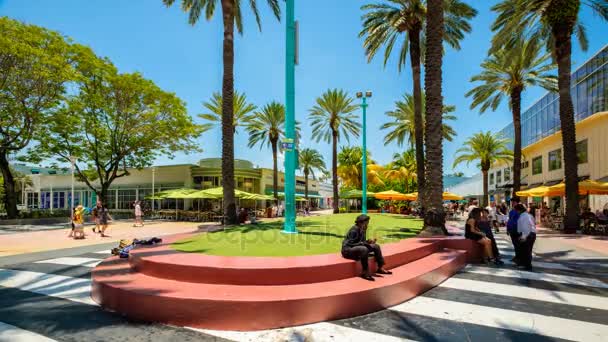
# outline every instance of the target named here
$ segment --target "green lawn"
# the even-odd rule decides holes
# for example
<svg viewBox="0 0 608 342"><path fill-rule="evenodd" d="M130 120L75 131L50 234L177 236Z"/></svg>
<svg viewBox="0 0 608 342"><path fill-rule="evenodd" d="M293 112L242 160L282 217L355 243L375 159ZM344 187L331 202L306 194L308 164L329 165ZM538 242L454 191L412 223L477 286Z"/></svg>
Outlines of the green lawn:
<svg viewBox="0 0 608 342"><path fill-rule="evenodd" d="M344 235L353 224L357 214L336 214L315 217L297 218L297 225L299 234L282 234L283 220L228 228L223 231L208 233L201 233L200 235L173 243L172 247L178 251L200 253L225 256L296 256L335 253L339 253ZM382 214L370 214L371 219L367 234L367 238L377 238L380 244L392 242L415 236L422 229L422 220L406 218L400 215Z"/></svg>

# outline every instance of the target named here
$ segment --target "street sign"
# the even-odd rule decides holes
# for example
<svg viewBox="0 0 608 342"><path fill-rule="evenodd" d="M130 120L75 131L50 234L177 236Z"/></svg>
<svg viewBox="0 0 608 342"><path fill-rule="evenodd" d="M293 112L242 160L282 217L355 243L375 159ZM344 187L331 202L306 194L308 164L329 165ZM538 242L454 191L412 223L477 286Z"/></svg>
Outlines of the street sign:
<svg viewBox="0 0 608 342"><path fill-rule="evenodd" d="M281 143L281 148L286 152L291 152L294 150L295 146L294 140L292 139L284 139Z"/></svg>

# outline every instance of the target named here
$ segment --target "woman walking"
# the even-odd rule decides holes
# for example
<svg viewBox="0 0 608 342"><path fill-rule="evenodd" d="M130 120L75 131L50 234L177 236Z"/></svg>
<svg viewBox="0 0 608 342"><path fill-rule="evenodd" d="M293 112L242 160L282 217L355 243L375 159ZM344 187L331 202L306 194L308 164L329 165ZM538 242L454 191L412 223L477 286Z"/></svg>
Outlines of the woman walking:
<svg viewBox="0 0 608 342"><path fill-rule="evenodd" d="M101 224L101 230L100 232L102 237L109 237L108 235L104 235L108 225L108 222L112 220L112 219L106 206L102 202L101 206L98 211L100 226Z"/></svg>

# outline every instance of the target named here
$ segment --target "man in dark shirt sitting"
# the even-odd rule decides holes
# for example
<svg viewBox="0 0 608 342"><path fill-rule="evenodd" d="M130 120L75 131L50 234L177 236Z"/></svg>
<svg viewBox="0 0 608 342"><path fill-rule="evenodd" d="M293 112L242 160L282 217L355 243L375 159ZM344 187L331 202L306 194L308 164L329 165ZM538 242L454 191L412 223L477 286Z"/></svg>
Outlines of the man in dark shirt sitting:
<svg viewBox="0 0 608 342"><path fill-rule="evenodd" d="M343 242L341 253L343 257L347 259L356 260L361 262L363 271L361 277L367 280L374 281L374 280L369 271L368 258L372 252L373 253L378 267L377 273L382 274L391 274L393 273L384 269L384 261L381 250L375 239L371 240L366 239L366 232L370 219L367 215L362 214L357 217L354 226L350 228Z"/></svg>

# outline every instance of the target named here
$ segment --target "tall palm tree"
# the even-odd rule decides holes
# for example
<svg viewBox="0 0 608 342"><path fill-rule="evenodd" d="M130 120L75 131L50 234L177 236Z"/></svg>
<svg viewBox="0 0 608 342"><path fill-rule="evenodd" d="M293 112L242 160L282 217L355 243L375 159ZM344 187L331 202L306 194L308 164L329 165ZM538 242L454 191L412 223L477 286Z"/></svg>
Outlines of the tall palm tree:
<svg viewBox="0 0 608 342"><path fill-rule="evenodd" d="M558 68L559 107L564 157L564 167L566 190L566 204L565 231L574 233L578 225L578 162L576 148L576 137L574 111L571 95L571 66L572 34L576 35L582 49L587 51L588 43L583 24L579 20L579 14L583 4L589 7L604 20L608 20L608 0L504 0L492 8L498 15L491 29L496 32L493 41L492 49L496 50L505 45L512 45L512 40L522 38L532 40L545 41L549 50L555 58Z"/></svg>
<svg viewBox="0 0 608 342"><path fill-rule="evenodd" d="M306 148L299 151L299 168L303 171L305 179L305 198L308 203L308 183L309 175L312 175L313 179L315 179L315 170L322 173L326 172L326 166L323 157L316 149Z"/></svg>
<svg viewBox="0 0 608 342"><path fill-rule="evenodd" d="M519 39L512 48L504 48L493 53L481 64L482 72L471 78L471 82L482 82L465 95L473 97L471 109L479 106L482 113L491 108L495 112L504 97L509 97L509 106L512 112L514 131L514 137L513 186L513 194L520 190L521 176L522 143L521 136L521 94L527 87L538 85L550 91L557 91L557 76L548 73L555 68L555 64L549 62L551 58L550 54L541 54L541 45L538 41Z"/></svg>
<svg viewBox="0 0 608 342"><path fill-rule="evenodd" d="M259 143L261 149L263 146L270 146L272 150L273 160L273 193L276 200L278 197L278 167L277 163L278 145L278 140L285 137L285 106L277 102L271 102L263 107L262 109L254 114L247 123L246 129L249 134L249 142L248 146L252 147Z"/></svg>
<svg viewBox="0 0 608 342"><path fill-rule="evenodd" d="M427 0L428 6L426 21L425 82L426 103L425 114L425 132L441 132L443 107L442 86L442 60L443 52L442 43L444 35L444 0ZM443 226L443 222L437 222L443 215L442 197L443 187L442 173L443 169L443 155L442 136L438 134L425 134L425 183L419 192L427 209L432 209L424 223L430 226Z"/></svg>
<svg viewBox="0 0 608 342"><path fill-rule="evenodd" d="M332 142L332 172L333 194L333 209L334 213L339 213L338 203L339 199L338 188L337 159L337 146L340 139L342 137L349 141L349 135L359 136L361 125L358 120L358 115L354 113L360 106L353 104L353 98L348 95L344 90L334 89L329 89L316 100L316 105L310 110L309 115L310 122L312 129L312 139L318 142L322 140L328 143Z"/></svg>
<svg viewBox="0 0 608 342"><path fill-rule="evenodd" d="M361 147L343 146L338 155L338 165L337 172L344 186L349 187L353 187L357 189L362 189L362 167L363 155ZM367 153L367 171L368 185L375 185L382 184L382 173L385 169L380 165L376 164L371 158L369 150Z"/></svg>
<svg viewBox="0 0 608 342"><path fill-rule="evenodd" d="M385 113L391 120L381 126L381 129L391 129L385 136L384 141L385 145L390 143L396 141L399 146L402 146L407 137L409 147L414 149L415 154L415 137L416 133L415 126L415 102L412 95L406 93L401 101L395 101L395 109ZM457 133L452 127L444 123L442 129L444 139L451 142ZM455 111L455 106L444 106L443 117L444 121L450 120L452 121L456 120L456 116L449 114ZM422 92L422 110L424 111L425 96ZM424 125L424 114L421 121ZM424 136L424 129L422 133Z"/></svg>
<svg viewBox="0 0 608 342"><path fill-rule="evenodd" d="M244 125L249 118L249 114L256 110L258 108L253 104L248 102L245 94L235 91L233 98L233 109L234 113L233 118L233 132L236 133L238 125ZM218 92L214 92L211 99L207 102L203 102L203 106L210 112L197 115L204 119L213 123L221 122L222 118L222 111L223 107L222 102L222 95Z"/></svg>
<svg viewBox="0 0 608 342"><path fill-rule="evenodd" d="M403 184L405 192L408 193L412 190L411 187L416 179L416 163L415 152L412 148L402 153L396 153L393 155L393 159L386 168L384 175L388 180L395 181Z"/></svg>
<svg viewBox="0 0 608 342"><path fill-rule="evenodd" d="M384 56L384 64L386 65L396 43L401 45L399 52L398 67L400 72L406 61L406 56L409 52L413 78L414 116L413 122L416 134L415 145L416 150L418 179L419 187L424 187L425 180L424 169L423 111L423 100L421 86L421 59L425 48L424 44L425 24L428 2L424 0L391 0L378 3L365 5L360 8L366 13L362 16L363 28L358 36L365 37L364 44L368 61L371 61L383 46L385 47ZM460 41L471 29L469 22L477 13L472 7L458 0L443 0L445 4L445 34L444 39L447 44L456 49L460 49ZM401 35L403 35L403 43L398 42Z"/></svg>
<svg viewBox="0 0 608 342"><path fill-rule="evenodd" d="M208 21L213 18L218 1L221 3L223 22L223 66L222 99L226 100L222 102L222 174L224 213L229 224L233 224L237 222L235 199L234 192L235 185L234 180L234 103L233 99L234 91L234 27L236 26L238 33L243 34L241 1L234 0L181 0L181 7L183 11L188 13L188 22L192 25L196 24L202 12ZM256 1L252 0L249 3L259 29L261 32L261 21ZM277 19L280 19L280 8L278 0L266 0ZM168 7L174 4L176 0L161 0Z"/></svg>
<svg viewBox="0 0 608 342"><path fill-rule="evenodd" d="M513 153L508 146L509 140L502 138L499 134L494 134L489 131L475 134L467 140L461 148L456 151L456 158L453 164L454 168L461 163L466 162L468 164L475 161L479 162L483 177L483 192L484 196L482 202L484 207L488 205L488 172L493 164L501 162L510 162L513 158Z"/></svg>

